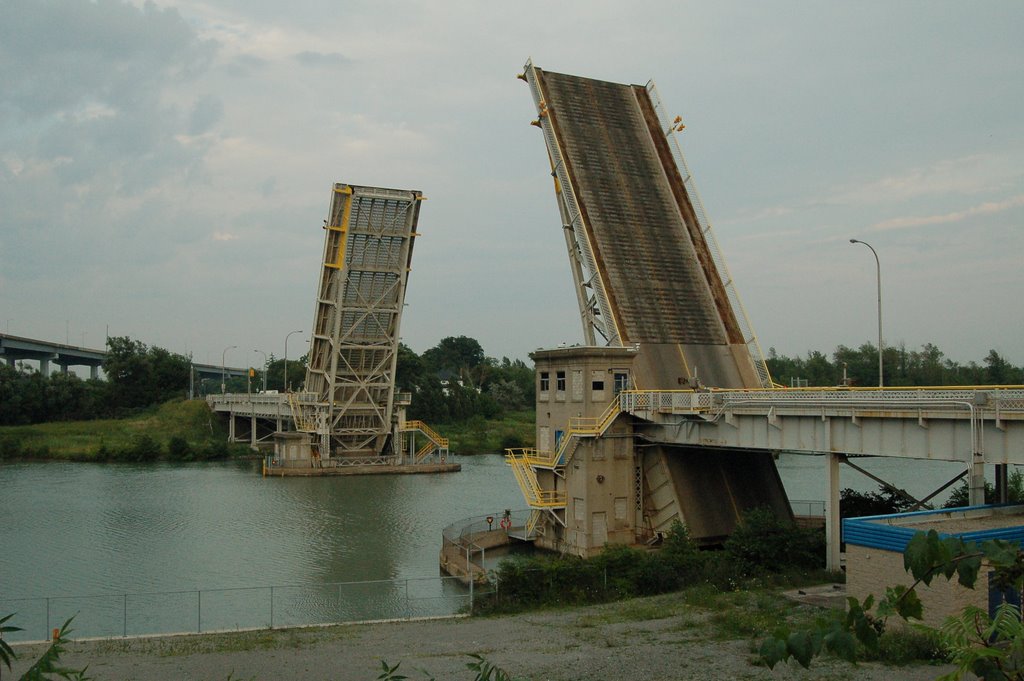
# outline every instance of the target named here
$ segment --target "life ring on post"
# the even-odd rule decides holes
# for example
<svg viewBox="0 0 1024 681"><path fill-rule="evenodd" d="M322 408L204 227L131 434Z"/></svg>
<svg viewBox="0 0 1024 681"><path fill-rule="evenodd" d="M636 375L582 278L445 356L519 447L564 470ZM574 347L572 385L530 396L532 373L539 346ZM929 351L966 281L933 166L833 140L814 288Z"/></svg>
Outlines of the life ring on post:
<svg viewBox="0 0 1024 681"><path fill-rule="evenodd" d="M511 519L508 517L503 517L500 522L500 527L504 530L508 531L511 527Z"/></svg>

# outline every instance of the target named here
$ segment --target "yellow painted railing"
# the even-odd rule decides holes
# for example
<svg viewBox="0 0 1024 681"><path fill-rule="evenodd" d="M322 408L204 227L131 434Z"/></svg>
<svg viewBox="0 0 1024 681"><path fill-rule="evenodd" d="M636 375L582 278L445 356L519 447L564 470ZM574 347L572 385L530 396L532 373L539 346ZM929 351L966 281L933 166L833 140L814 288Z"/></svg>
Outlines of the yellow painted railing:
<svg viewBox="0 0 1024 681"><path fill-rule="evenodd" d="M531 513L524 528L524 533L525 537L531 537L538 532L538 527L543 516L543 510L534 508Z"/></svg>
<svg viewBox="0 0 1024 681"><path fill-rule="evenodd" d="M564 508L566 503L566 496L564 491L542 489L537 479L535 471L527 461L525 457L517 455L514 451L509 450L506 456L506 463L510 466L528 505L533 508Z"/></svg>
<svg viewBox="0 0 1024 681"><path fill-rule="evenodd" d="M542 489L536 475L536 468L554 469L567 464L566 455L569 451L570 443L578 443L579 437L595 437L603 434L620 413L619 400L616 398L609 404L604 413L595 418L574 418L570 420L569 428L562 436L555 451L548 451L531 448L506 450L506 463L511 467L528 505L534 508L565 508L566 496L562 491ZM532 516L527 528L528 537L535 528L540 519L540 514Z"/></svg>
<svg viewBox="0 0 1024 681"><path fill-rule="evenodd" d="M302 408L303 403L299 401L298 393L288 393L288 401L296 428L296 430L303 432L314 432L316 429L315 421L307 417L307 412Z"/></svg>
<svg viewBox="0 0 1024 681"><path fill-rule="evenodd" d="M447 452L449 444L449 439L440 435L426 424L425 422L417 420L412 420L403 422L400 428L401 432L417 431L421 432L428 440L415 454L415 462L419 463L435 451L441 450L443 455Z"/></svg>
<svg viewBox="0 0 1024 681"><path fill-rule="evenodd" d="M596 418L574 417L570 419L570 428L568 432L579 435L590 436L594 436L602 434L615 419L620 412L620 403L617 397L611 401L603 414Z"/></svg>

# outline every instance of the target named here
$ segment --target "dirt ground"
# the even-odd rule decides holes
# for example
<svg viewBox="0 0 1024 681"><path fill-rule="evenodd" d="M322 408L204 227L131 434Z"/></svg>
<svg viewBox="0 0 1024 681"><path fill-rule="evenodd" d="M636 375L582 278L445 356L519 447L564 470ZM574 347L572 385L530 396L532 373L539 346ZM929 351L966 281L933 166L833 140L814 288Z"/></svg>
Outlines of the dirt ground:
<svg viewBox="0 0 1024 681"><path fill-rule="evenodd" d="M553 681L584 679L664 679L809 680L813 679L928 680L950 671L950 667L930 666L889 667L876 664L855 665L828 658L816 660L809 671L792 664L771 670L756 665L751 636L730 641L708 622L714 613L684 605L676 594L581 608L503 616L337 626L318 628L102 641L71 642L62 661L73 668L88 665L88 675L100 681L199 679L213 681L296 679L334 681L377 679L383 660L401 664L400 670L411 679L428 679L424 672L437 679L472 679L474 674L465 669L471 653L481 654L516 678ZM45 649L41 645L15 647L20 660L13 665L14 679Z"/></svg>

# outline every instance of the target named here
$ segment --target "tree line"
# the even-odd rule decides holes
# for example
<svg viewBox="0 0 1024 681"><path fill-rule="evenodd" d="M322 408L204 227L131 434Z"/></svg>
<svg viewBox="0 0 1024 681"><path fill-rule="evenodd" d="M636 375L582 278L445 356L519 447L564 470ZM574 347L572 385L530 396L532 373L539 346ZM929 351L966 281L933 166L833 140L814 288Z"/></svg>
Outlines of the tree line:
<svg viewBox="0 0 1024 681"><path fill-rule="evenodd" d="M478 416L494 418L511 411L533 409L535 398L533 369L521 360L504 357L500 360L486 356L478 340L464 336L444 338L435 346L418 355L404 344L400 344L397 363L396 382L398 390L412 392L412 402L408 412L410 418L436 423L450 423L462 421Z"/></svg>
<svg viewBox="0 0 1024 681"><path fill-rule="evenodd" d="M0 425L19 425L45 422L123 417L171 399L185 397L190 389L191 358L126 337L112 337L107 340L108 354L103 366L107 380L80 379L72 373L45 376L34 370L0 365ZM408 417L435 423L456 423L476 417L494 418L508 412L533 409L535 396L533 368L518 359L488 357L478 341L467 336L445 337L437 345L419 354L401 343L397 354L396 388L413 393ZM962 364L947 358L938 347L930 343L910 351L903 345L887 347L883 353L886 386L1024 385L1024 367L1015 366L993 349L981 361ZM802 357L786 357L769 348L767 364L774 381L782 385L835 386L845 384L855 386L878 385L878 348L867 342L856 349L840 344L830 356L815 350ZM284 391L284 361L271 355L265 369L267 390ZM263 386L263 370L255 370L251 378L232 378L227 381L228 392L258 391ZM306 369L306 357L288 361L288 382L292 389L301 389ZM219 379L193 382L197 395L220 390Z"/></svg>
<svg viewBox="0 0 1024 681"><path fill-rule="evenodd" d="M108 353L103 365L107 380L78 378L74 373L56 373L46 376L35 370L0 365L0 425L19 425L58 421L87 420L128 416L144 408L184 395L188 388L191 365L189 358L158 347L151 347L127 337L111 337L106 340Z"/></svg>
<svg viewBox="0 0 1024 681"><path fill-rule="evenodd" d="M950 359L934 344L926 343L918 350L909 350L902 344L883 348L883 373L885 386L1014 385L1024 384L1024 368L1013 365L992 348L980 364L974 361L963 364ZM811 351L804 357L790 357L779 355L773 347L769 349L766 362L774 382L786 386L878 386L878 348L869 342L855 348L839 345L830 357L819 351Z"/></svg>
<svg viewBox="0 0 1024 681"><path fill-rule="evenodd" d="M197 396L220 389L219 379L201 381L191 375L191 358L126 337L112 337L107 340L107 356L103 365L106 380L78 378L73 372L44 375L32 368L0 365L0 425L22 425L47 422L126 417L168 400L187 396L192 385ZM409 416L436 423L451 423L479 416L492 419L506 411L533 408L533 370L520 360L489 358L477 340L461 336L445 338L420 356L402 343L398 351L396 379L397 389L414 394ZM228 393L261 390L266 370L266 389L285 391L285 362L270 355L266 369L254 369L250 378L232 377L225 382ZM291 389L301 389L306 370L306 357L288 361L287 376Z"/></svg>

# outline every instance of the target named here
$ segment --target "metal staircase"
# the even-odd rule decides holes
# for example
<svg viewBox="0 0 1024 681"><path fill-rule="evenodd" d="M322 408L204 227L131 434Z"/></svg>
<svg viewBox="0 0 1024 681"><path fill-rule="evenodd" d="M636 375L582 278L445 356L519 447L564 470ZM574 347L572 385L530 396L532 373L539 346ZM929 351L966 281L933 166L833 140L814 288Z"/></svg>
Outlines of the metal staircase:
<svg viewBox="0 0 1024 681"><path fill-rule="evenodd" d="M595 418L576 417L571 419L569 427L559 442L555 450L550 452L530 448L506 449L506 462L511 468L528 506L536 511L528 522L525 533L528 537L538 531L543 510L565 509L566 495L564 491L544 488L537 475L537 469L552 470L559 478L564 467L570 463L581 439L585 437L598 437L604 433L620 413L619 399L615 398L601 415Z"/></svg>
<svg viewBox="0 0 1024 681"><path fill-rule="evenodd" d="M440 435L421 420L412 420L403 422L399 429L401 433L418 432L426 438L426 442L415 452L414 463L421 463L436 452L444 462L449 453L449 439ZM405 442L401 445L404 450Z"/></svg>

